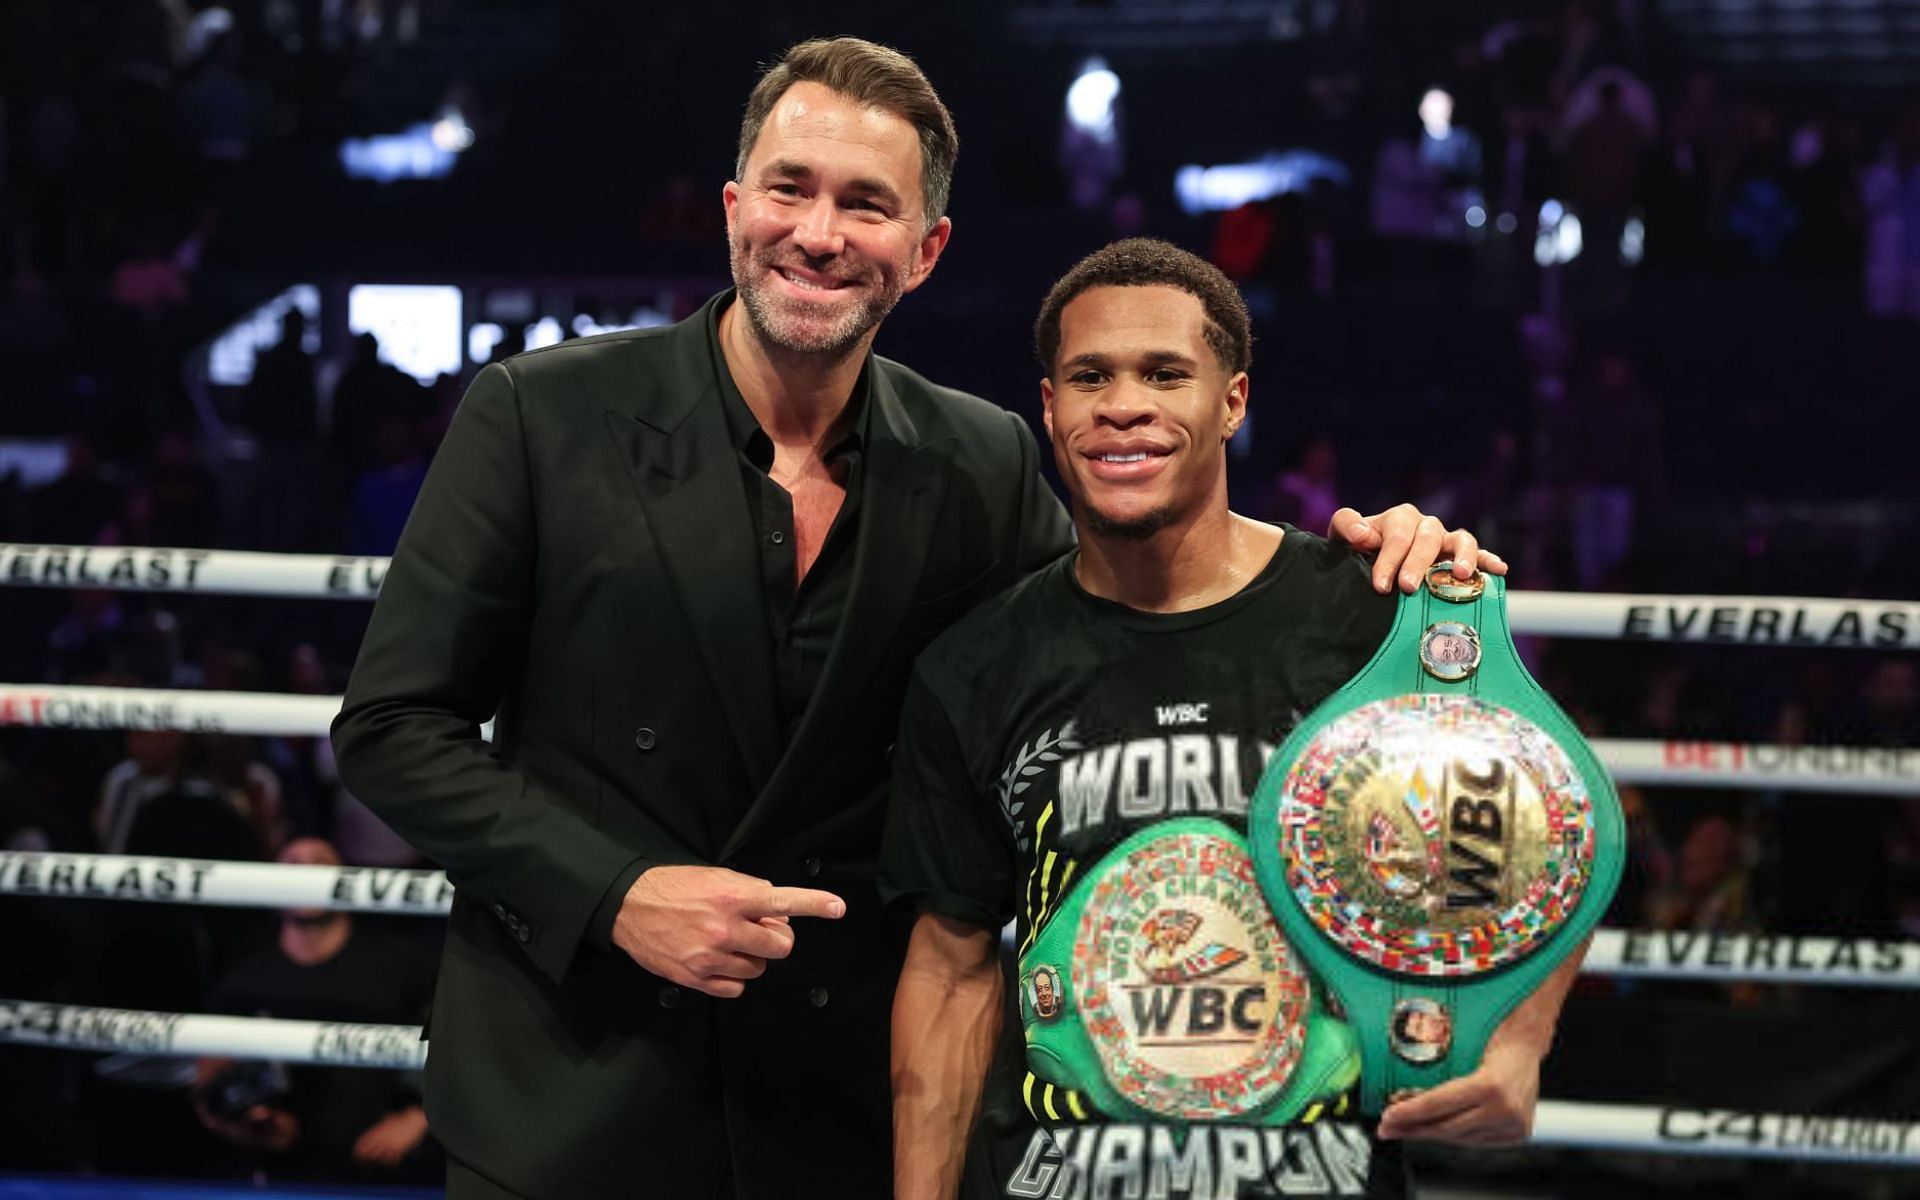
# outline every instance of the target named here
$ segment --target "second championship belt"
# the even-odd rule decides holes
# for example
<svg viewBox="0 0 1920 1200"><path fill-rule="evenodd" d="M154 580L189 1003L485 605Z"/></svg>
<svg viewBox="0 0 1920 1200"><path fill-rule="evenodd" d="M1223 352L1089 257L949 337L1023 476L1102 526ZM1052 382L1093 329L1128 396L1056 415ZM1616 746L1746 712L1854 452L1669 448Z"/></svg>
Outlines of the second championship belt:
<svg viewBox="0 0 1920 1200"><path fill-rule="evenodd" d="M1185 817L1157 823L1128 837L1081 877L1020 959L1020 1006L1030 1071L1037 1077L1085 1098L1095 1112L1112 1119L1280 1125L1315 1116L1350 1090L1360 1070L1353 1039L1345 1023L1332 1016L1272 918L1241 834L1213 818ZM1068 1102L1075 1116L1092 1116Z"/></svg>
<svg viewBox="0 0 1920 1200"><path fill-rule="evenodd" d="M1524 669L1508 631L1503 580L1481 574L1460 582L1446 562L1432 567L1421 590L1401 597L1392 632L1364 669L1301 722L1270 760L1252 800L1248 830L1258 879L1291 943L1342 1003L1362 1047L1361 1110L1373 1114L1402 1094L1423 1090L1477 1069L1492 1031L1588 936L1608 906L1624 865L1624 822L1612 781L1569 718Z"/></svg>

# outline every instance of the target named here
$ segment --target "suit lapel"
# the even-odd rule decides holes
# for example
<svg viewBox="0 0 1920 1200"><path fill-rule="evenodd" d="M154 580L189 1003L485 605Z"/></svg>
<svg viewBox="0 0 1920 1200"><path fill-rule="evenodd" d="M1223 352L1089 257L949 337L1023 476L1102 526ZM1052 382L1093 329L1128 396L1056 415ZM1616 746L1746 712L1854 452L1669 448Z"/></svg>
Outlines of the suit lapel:
<svg viewBox="0 0 1920 1200"><path fill-rule="evenodd" d="M759 565L737 454L729 438L714 379L704 309L669 333L668 369L646 385L633 413L607 412L606 424L622 454L667 575L680 599L685 619L709 672L756 792L761 791L774 770L779 750L774 681Z"/></svg>
<svg viewBox="0 0 1920 1200"><path fill-rule="evenodd" d="M861 695L917 598L916 589L947 483L953 444L951 438L924 442L884 371L876 363L871 371L872 437L862 489L859 526L850 595L817 689L801 719L792 742L768 784L728 842L727 856L746 844L783 802L781 797L805 777L817 755L829 751L848 714L862 706Z"/></svg>

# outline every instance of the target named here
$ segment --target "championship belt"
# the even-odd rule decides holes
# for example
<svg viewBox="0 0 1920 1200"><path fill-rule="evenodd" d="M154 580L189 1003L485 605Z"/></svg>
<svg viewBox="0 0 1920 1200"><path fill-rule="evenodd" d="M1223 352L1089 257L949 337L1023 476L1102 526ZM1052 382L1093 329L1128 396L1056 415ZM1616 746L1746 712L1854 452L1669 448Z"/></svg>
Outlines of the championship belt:
<svg viewBox="0 0 1920 1200"><path fill-rule="evenodd" d="M1258 878L1293 946L1342 1003L1362 1050L1361 1111L1373 1114L1404 1093L1425 1089L1478 1068L1489 1035L1591 931L1609 904L1624 866L1624 822L1612 782L1571 721L1527 673L1514 648L1506 617L1504 582L1481 573L1459 582L1446 562L1432 567L1420 592L1402 596L1390 635L1363 670L1302 721L1270 761L1252 800L1248 829Z"/></svg>
<svg viewBox="0 0 1920 1200"><path fill-rule="evenodd" d="M1125 839L1082 877L1021 958L1019 995L1029 1068L1039 1079L1080 1092L1107 1118L1283 1124L1298 1119L1309 1105L1342 1096L1358 1078L1360 1063L1351 1030L1327 1011L1266 904L1242 835L1218 820L1189 817L1160 822Z"/></svg>

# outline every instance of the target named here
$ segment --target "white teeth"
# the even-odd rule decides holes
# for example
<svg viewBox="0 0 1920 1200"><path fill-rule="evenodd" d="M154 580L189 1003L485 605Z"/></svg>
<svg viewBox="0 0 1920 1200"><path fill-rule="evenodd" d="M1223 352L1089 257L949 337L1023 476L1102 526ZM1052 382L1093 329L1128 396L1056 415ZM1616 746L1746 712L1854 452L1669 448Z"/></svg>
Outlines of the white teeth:
<svg viewBox="0 0 1920 1200"><path fill-rule="evenodd" d="M1137 452L1130 454L1103 454L1099 456L1100 460L1113 463L1127 463L1144 461L1150 456L1145 452Z"/></svg>
<svg viewBox="0 0 1920 1200"><path fill-rule="evenodd" d="M832 290L826 285L812 282L785 271L781 271L782 277L804 290L820 291L825 290Z"/></svg>

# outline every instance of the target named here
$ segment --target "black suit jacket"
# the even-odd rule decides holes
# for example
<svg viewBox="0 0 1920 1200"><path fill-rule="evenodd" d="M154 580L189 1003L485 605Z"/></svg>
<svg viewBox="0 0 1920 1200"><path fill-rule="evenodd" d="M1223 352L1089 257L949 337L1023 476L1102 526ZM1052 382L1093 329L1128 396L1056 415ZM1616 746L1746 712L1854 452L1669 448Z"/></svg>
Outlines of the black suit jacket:
<svg viewBox="0 0 1920 1200"><path fill-rule="evenodd" d="M508 1189L533 1197L711 1197L729 1169L739 1197L884 1196L889 1192L888 1024L898 960L874 887L887 761L910 664L920 649L959 614L1071 544L1065 513L1036 473L1037 446L1020 418L876 357L852 595L817 691L790 744L781 746L771 652L745 490L720 403L702 312L676 326L566 342L485 368L468 391L429 473L382 589L333 734L344 784L447 871L458 889L430 1025L427 1112L450 1152ZM714 863L788 884L829 888L849 901L844 919L802 923L794 953L729 1001L670 986L598 942L589 925L604 893L636 857L655 864ZM478 726L498 714L491 747Z"/></svg>

